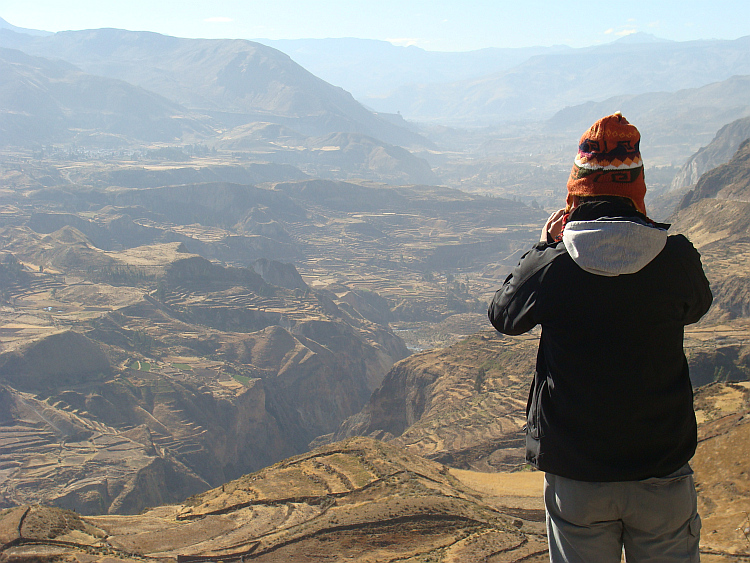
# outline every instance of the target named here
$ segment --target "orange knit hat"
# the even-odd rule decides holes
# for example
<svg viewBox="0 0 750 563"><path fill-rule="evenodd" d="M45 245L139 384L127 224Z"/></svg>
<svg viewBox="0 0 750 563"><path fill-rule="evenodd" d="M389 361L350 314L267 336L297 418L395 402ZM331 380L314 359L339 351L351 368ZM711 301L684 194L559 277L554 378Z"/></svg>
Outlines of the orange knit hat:
<svg viewBox="0 0 750 563"><path fill-rule="evenodd" d="M636 127L631 124L618 112L601 119L592 125L580 140L578 153L567 184L568 194L567 204L572 204L570 195L585 196L607 195L627 197L631 199L640 213L646 214L645 201L646 187L644 177L644 170L639 148L640 134Z"/></svg>

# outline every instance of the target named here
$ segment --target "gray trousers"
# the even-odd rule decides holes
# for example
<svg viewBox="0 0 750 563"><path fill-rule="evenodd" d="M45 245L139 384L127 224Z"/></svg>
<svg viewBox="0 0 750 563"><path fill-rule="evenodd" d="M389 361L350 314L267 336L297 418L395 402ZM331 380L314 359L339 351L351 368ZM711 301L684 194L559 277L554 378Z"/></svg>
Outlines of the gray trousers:
<svg viewBox="0 0 750 563"><path fill-rule="evenodd" d="M699 552L700 518L697 512L697 499L692 472L688 464L668 477L625 482L586 482L573 480L546 473L544 495L547 515L547 528L551 563L619 563L623 552L628 563L657 563L696 562L700 560Z"/></svg>

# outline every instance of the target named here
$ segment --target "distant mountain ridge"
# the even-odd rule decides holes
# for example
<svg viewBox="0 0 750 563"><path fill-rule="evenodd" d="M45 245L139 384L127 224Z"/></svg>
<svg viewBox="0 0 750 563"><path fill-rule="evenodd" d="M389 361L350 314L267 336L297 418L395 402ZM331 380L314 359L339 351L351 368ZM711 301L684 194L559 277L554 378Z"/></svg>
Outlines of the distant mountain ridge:
<svg viewBox="0 0 750 563"><path fill-rule="evenodd" d="M513 67L536 55L572 51L570 47L564 46L516 48L487 48L465 52L446 52L428 51L415 46L397 46L386 41L352 38L329 38L325 39L304 39L282 40L256 39L259 43L273 47L287 54L294 60L314 74L349 91L359 100L374 100L405 84L443 83L476 78Z"/></svg>
<svg viewBox="0 0 750 563"><path fill-rule="evenodd" d="M642 137L641 146L648 166L656 163L681 166L699 147L707 145L725 125L738 119L750 116L750 97L746 94L750 88L750 75L742 75L698 87L669 92L652 92L636 95L623 95L610 98L600 102L588 102L565 108L554 115L545 124L546 130L567 134L574 139L591 124L603 116L619 111L632 123L638 127ZM728 161L740 142L736 143L724 162ZM692 184L699 178L693 177Z"/></svg>
<svg viewBox="0 0 750 563"><path fill-rule="evenodd" d="M745 55L750 47L750 35L731 41L721 40L679 42L616 42L600 46L534 56L516 66L478 79L440 84L404 86L393 91L389 96L363 99L365 103L381 111L394 112L398 110L409 119L462 123L546 118L567 106L589 101L599 101L626 93L632 95L699 87L709 83L725 80L734 75L750 75L750 59Z"/></svg>
<svg viewBox="0 0 750 563"><path fill-rule="evenodd" d="M22 33L30 35L39 36L51 35L53 33L49 32L40 30L23 28L15 26L11 24L4 19L0 18L0 29L8 29L15 32Z"/></svg>
<svg viewBox="0 0 750 563"><path fill-rule="evenodd" d="M114 29L60 32L46 37L34 37L0 29L0 46L15 48L36 56L63 59L92 74L122 80L159 94L192 110L208 114L229 128L254 121L276 122L306 135L322 135L334 132L351 132L369 135L392 144L405 145L427 145L427 141L415 133L379 117L359 104L349 93L318 78L295 63L286 55L270 47L244 40L183 39L149 32L136 32Z"/></svg>
<svg viewBox="0 0 750 563"><path fill-rule="evenodd" d="M86 74L68 62L35 57L14 49L0 48L0 128L3 132L2 144L44 143L68 141L87 136L126 136L145 141L173 141L189 131L205 135L213 133L205 118L201 121L189 115L186 110L174 102L120 80Z"/></svg>

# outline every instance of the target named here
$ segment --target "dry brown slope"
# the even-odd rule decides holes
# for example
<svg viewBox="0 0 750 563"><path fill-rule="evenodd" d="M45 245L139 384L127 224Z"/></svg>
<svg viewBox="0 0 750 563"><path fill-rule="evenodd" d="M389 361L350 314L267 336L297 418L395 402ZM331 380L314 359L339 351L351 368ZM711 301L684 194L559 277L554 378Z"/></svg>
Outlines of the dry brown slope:
<svg viewBox="0 0 750 563"><path fill-rule="evenodd" d="M395 365L361 412L347 420L337 432L335 438L356 435L373 435L387 439L411 452L458 467L489 471L522 467L526 398L535 360L538 340L535 334L513 339L492 331L486 331L472 336L450 347L416 354Z"/></svg>
<svg viewBox="0 0 750 563"><path fill-rule="evenodd" d="M12 562L39 555L65 557L67 561L120 561L155 557L163 561L195 561L206 560L276 562L339 561L343 559L384 563L393 561L498 562L546 560L546 545L539 524L504 514L481 501L478 493L465 487L441 465L413 456L386 444L362 437L337 443L285 461L187 500L184 504L157 508L133 517L109 516L81 518L69 513L37 507L7 511L0 514L0 530L4 543L1 556Z"/></svg>
<svg viewBox="0 0 750 563"><path fill-rule="evenodd" d="M410 454L399 447L365 438L355 438L332 444L276 464L175 505L151 509L138 516L81 517L72 512L42 507L20 507L0 512L0 561L114 562L153 559L164 561L229 561L294 562L352 560L373 563L400 561L422 562L547 561L544 531L532 495L542 495L538 474L520 473L523 482L505 476L457 471ZM709 385L695 393L700 443L693 462L699 494L699 507L703 520L701 559L709 563L740 561L750 558L748 510L750 502L748 430L750 383Z"/></svg>
<svg viewBox="0 0 750 563"><path fill-rule="evenodd" d="M185 253L177 243L107 253L87 245L87 253L107 257L118 265L118 281L94 268L99 283L56 273L28 271L28 283L11 287L11 304L0 311L0 399L7 408L0 413L0 507L43 502L88 513L134 513L149 505L172 502L307 449L310 440L337 427L343 419L359 410L394 360L408 354L403 344L387 327L368 321L356 312L359 304L347 305L347 313L334 304L335 294L269 285L251 269L220 267L198 256ZM16 249L26 260L35 258L33 241L16 238ZM77 255L76 249L64 248L68 255ZM58 335L60 328L75 329Z"/></svg>
<svg viewBox="0 0 750 563"><path fill-rule="evenodd" d="M699 251L714 297L712 308L697 328L706 333L714 327L713 360L716 365L715 378L747 379L750 375L750 140L740 146L731 161L704 174L691 192L686 195L680 207L673 217L672 231L685 234ZM706 372L706 360L696 356L689 359L697 365L699 371ZM711 374L707 373L709 380L702 376L699 383L709 383Z"/></svg>
<svg viewBox="0 0 750 563"><path fill-rule="evenodd" d="M733 561L750 559L750 382L735 384L713 384L702 388L696 393L695 404L699 421L699 442L696 454L692 461L699 497L699 512L703 521L701 550L707 557L706 561Z"/></svg>

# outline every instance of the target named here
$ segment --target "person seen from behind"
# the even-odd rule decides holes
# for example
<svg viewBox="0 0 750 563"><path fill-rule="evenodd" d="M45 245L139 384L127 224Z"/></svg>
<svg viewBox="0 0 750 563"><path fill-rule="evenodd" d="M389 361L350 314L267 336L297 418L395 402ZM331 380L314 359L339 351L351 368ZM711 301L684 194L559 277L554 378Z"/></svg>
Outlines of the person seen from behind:
<svg viewBox="0 0 750 563"><path fill-rule="evenodd" d="M620 563L623 549L627 562L699 562L700 519L690 461L697 444L692 388L683 347L684 326L698 321L710 307L713 298L698 253L685 236L667 234L668 225L656 223L647 217L644 199L646 191L638 130L618 112L597 121L582 137L568 184L567 207L552 214L543 228L541 241L525 254L491 301L488 313L492 325L503 334L518 335L542 325L536 368L527 406L526 459L545 474L544 495L551 563Z"/></svg>

